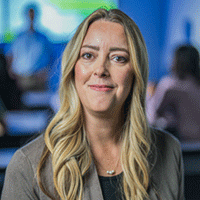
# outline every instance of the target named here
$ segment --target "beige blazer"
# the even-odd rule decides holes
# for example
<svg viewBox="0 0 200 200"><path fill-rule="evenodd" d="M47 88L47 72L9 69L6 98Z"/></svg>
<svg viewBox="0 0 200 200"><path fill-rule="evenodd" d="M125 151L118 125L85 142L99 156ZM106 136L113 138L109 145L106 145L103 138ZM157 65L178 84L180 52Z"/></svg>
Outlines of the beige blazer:
<svg viewBox="0 0 200 200"><path fill-rule="evenodd" d="M179 142L172 136L166 133L158 131L155 131L155 139L154 144L157 149L153 148L149 157L149 161L152 167L150 175L150 184L148 192L151 200L180 200L184 199L184 190L183 192L184 185L183 164L181 151ZM37 166L45 144L44 143L43 136L39 136L39 137L27 145L20 149L15 153L8 166L6 171L6 175L2 195L2 200L51 200L41 190L39 187L36 175ZM85 183L84 188L84 200L103 200L103 198L99 181L98 176L94 163L93 162L88 172L84 178ZM51 159L50 156L44 169L44 185L51 194L54 194L54 189L53 178L51 163Z"/></svg>

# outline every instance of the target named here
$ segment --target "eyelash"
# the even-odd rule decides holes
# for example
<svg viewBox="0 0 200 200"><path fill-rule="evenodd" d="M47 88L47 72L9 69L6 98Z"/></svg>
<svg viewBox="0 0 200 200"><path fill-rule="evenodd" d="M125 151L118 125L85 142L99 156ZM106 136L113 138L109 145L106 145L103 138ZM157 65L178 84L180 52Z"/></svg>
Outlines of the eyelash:
<svg viewBox="0 0 200 200"><path fill-rule="evenodd" d="M81 56L82 58L87 59L87 60L93 58L91 57L95 57L90 53L83 53ZM90 58L88 58L89 55ZM87 58L86 56L87 54Z"/></svg>
<svg viewBox="0 0 200 200"><path fill-rule="evenodd" d="M128 60L126 57L122 56L114 56L113 60L120 63L126 63ZM116 61L120 59L121 60L122 58L122 61ZM116 59L117 57L117 60Z"/></svg>
<svg viewBox="0 0 200 200"><path fill-rule="evenodd" d="M128 62L128 58L127 58L123 56L114 56L110 58L112 59L110 60L114 60L114 62L123 63L124 63ZM90 53L86 52L88 53L84 53L80 56L84 59L89 60L95 57L94 56L92 53Z"/></svg>

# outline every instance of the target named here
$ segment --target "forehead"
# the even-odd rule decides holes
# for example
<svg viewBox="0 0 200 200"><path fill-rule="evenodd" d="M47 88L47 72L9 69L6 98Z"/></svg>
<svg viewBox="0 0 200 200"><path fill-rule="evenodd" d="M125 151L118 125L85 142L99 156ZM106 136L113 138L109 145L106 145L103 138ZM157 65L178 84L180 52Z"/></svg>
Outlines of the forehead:
<svg viewBox="0 0 200 200"><path fill-rule="evenodd" d="M127 47L127 40L124 28L121 24L114 22L107 21L103 20L99 20L92 23L89 28L84 39L83 44L88 44L93 43L100 44L105 43L109 43L112 45L118 45L122 46Z"/></svg>

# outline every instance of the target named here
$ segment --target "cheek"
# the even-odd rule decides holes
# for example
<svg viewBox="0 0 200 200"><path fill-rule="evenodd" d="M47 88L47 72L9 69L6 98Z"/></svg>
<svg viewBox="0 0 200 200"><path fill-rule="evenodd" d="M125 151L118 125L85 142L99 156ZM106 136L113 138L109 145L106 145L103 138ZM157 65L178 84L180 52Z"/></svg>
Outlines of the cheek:
<svg viewBox="0 0 200 200"><path fill-rule="evenodd" d="M85 83L84 78L84 70L82 70L81 66L77 63L74 68L75 81L75 85L77 93L80 99L81 100L84 93L83 94L84 85L84 81Z"/></svg>
<svg viewBox="0 0 200 200"><path fill-rule="evenodd" d="M125 102L125 101L127 98L131 90L134 78L134 75L132 70L127 69L123 71L122 70L119 74L118 72L118 76L115 77L115 81L118 85L118 89L116 94L119 99L121 102L121 103Z"/></svg>
<svg viewBox="0 0 200 200"><path fill-rule="evenodd" d="M78 63L75 65L74 72L75 70L75 82L76 82L80 79L82 72L82 71Z"/></svg>
<svg viewBox="0 0 200 200"><path fill-rule="evenodd" d="M134 77L132 73L130 74L125 77L125 81L124 81L126 86L129 87L131 87L132 86Z"/></svg>
<svg viewBox="0 0 200 200"><path fill-rule="evenodd" d="M80 66L77 64L76 64L74 69L75 71L74 70L75 78L75 86L79 97L83 96L82 95L83 87L84 80L83 79L83 73Z"/></svg>
<svg viewBox="0 0 200 200"><path fill-rule="evenodd" d="M134 78L134 74L133 74L132 70L129 70L125 71L126 72L120 74L119 77L118 81L119 79L120 81L121 79L120 84L123 89L124 94L125 93L129 93L133 83Z"/></svg>
<svg viewBox="0 0 200 200"><path fill-rule="evenodd" d="M76 85L82 83L84 83L84 81L87 75L86 71L83 66L81 66L78 62L75 66L75 70L74 68L75 72L75 81Z"/></svg>
<svg viewBox="0 0 200 200"><path fill-rule="evenodd" d="M133 83L133 76L127 76L125 79L124 88L125 86L124 90L124 94L125 100L127 98L131 90Z"/></svg>

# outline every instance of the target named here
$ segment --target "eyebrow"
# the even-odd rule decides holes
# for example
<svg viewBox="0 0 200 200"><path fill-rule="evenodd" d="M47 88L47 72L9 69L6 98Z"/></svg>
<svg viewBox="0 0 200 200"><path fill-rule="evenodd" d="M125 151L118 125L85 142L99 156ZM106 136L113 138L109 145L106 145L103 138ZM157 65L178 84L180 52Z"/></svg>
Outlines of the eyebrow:
<svg viewBox="0 0 200 200"><path fill-rule="evenodd" d="M128 50L124 48L114 47L115 48L110 48L110 51L123 51L127 53L128 55L129 53L129 51Z"/></svg>
<svg viewBox="0 0 200 200"><path fill-rule="evenodd" d="M99 51L100 48L97 46L87 45L83 45L82 48L89 48Z"/></svg>
<svg viewBox="0 0 200 200"><path fill-rule="evenodd" d="M129 51L127 49L118 47L113 47L108 50L112 52L113 51L123 51L127 53L128 55L129 53ZM93 49L97 51L101 50L100 49L98 46L88 45L83 45L82 48L89 48Z"/></svg>

